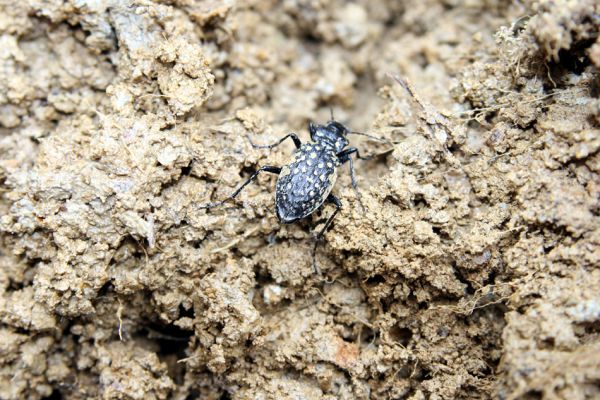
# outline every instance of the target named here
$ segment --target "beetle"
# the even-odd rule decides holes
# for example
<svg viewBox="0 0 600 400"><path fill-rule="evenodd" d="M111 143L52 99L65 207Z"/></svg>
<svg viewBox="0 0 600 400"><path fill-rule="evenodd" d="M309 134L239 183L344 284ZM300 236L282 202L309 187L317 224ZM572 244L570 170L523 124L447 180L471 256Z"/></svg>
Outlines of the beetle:
<svg viewBox="0 0 600 400"><path fill-rule="evenodd" d="M290 133L273 144L267 145L257 145L248 137L249 141L253 148L271 149L281 144L288 139L292 140L296 148L293 158L288 164L282 167L270 165L264 165L257 170L228 197L220 201L203 205L198 208L207 209L217 207L234 198L249 184L255 180L262 171L278 175L276 186L275 204L276 214L281 223L290 224L309 216L326 203L334 204L335 209L317 235L313 250L313 267L316 273L321 274L316 264L316 252L317 244L331 224L333 220L342 207L341 201L331 193L337 177L337 168L343 164L349 163L352 184L361 205L354 169L352 155L360 159L367 159L372 157L362 157L356 147L349 147L348 134L363 135L381 141L385 140L364 133L351 131L336 120L331 119L326 125L321 125L310 122L308 127L311 141L303 144L295 133Z"/></svg>

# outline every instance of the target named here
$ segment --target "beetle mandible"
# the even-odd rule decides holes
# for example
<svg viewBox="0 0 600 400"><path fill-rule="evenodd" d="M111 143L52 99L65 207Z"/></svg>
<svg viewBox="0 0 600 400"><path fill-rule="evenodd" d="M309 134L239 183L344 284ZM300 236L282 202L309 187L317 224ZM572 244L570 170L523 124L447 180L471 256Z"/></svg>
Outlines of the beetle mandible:
<svg viewBox="0 0 600 400"><path fill-rule="evenodd" d="M312 141L304 144L295 133L289 133L274 144L266 145L257 145L248 137L251 145L255 148L272 149L291 137L296 149L293 158L290 163L282 167L267 165L261 167L256 171L228 197L218 202L207 204L199 208L206 209L217 207L234 198L249 184L256 179L261 172L267 172L279 175L276 186L275 206L277 216L280 222L287 224L295 222L312 214L325 203L331 203L336 207L332 214L328 217L322 229L318 233L313 249L312 261L316 273L321 274L316 263L316 250L318 242L329 227L342 206L341 201L331 193L337 177L337 168L344 163L349 162L352 185L360 202L359 194L351 155L355 154L358 159L366 159L371 157L362 157L356 147L349 147L348 134L363 135L377 140L386 141L380 138L359 132L353 132L332 118L326 125L320 125L309 122L309 128L310 136Z"/></svg>

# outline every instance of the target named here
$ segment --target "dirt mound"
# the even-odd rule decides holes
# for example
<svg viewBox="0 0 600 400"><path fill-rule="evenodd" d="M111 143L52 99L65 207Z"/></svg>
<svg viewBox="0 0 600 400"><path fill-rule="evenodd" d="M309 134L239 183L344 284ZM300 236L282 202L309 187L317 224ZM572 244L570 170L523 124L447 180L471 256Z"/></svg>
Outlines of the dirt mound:
<svg viewBox="0 0 600 400"><path fill-rule="evenodd" d="M594 0L503 2L287 0L150 2L143 0L10 2L0 1L0 373L0 399L131 399L392 399L543 398L588 399L600 397L600 6ZM385 138L389 144L354 135L351 142L373 159L355 161L363 210L352 188L348 169L342 167L334 191L344 205L316 253L322 276L313 272L311 253L314 237L334 208L328 206L299 224L279 225L274 212L274 176L261 176L232 203L205 211L202 205L225 197L261 164L286 165L293 149L289 143L271 151L255 149L248 142L271 143L292 130L308 141L307 121L328 121L331 107L337 120L355 130Z"/></svg>

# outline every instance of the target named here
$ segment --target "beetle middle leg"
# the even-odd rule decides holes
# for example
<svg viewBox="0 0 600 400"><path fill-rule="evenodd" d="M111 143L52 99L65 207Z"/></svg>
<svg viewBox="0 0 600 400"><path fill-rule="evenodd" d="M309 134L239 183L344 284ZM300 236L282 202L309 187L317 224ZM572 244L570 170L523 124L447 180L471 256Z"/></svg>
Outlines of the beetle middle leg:
<svg viewBox="0 0 600 400"><path fill-rule="evenodd" d="M313 248L312 257L314 271L320 276L320 270L317 265L316 260L316 252L318 244L320 240L324 234L331 224L334 218L340 210L342 206L342 204L340 200L332 194L329 194L326 200L327 203L333 203L336 208L332 214L327 219L324 226L318 234L315 241Z"/></svg>
<svg viewBox="0 0 600 400"><path fill-rule="evenodd" d="M273 144L265 145L260 145L253 143L249 135L246 135L246 136L252 147L256 148L265 149L271 149L279 145L285 141L286 139L291 138L293 141L296 148L296 150L300 148L302 144L301 141L298 136L294 133L290 133L285 136Z"/></svg>
<svg viewBox="0 0 600 400"><path fill-rule="evenodd" d="M359 192L354 169L353 160L351 156L352 154L356 154L357 159L363 159L365 160L373 157L365 157L361 156L358 149L354 147L350 147L337 154L339 162L342 164L348 162L349 164L352 186L355 192L363 213L366 212Z"/></svg>
<svg viewBox="0 0 600 400"><path fill-rule="evenodd" d="M275 174L280 174L282 168L280 167L266 165L260 168L252 174L250 178L246 181L228 197L218 202L212 203L207 204L199 207L199 208L204 209L208 209L216 207L221 205L228 201L233 199L249 184L256 179L261 172L267 172Z"/></svg>

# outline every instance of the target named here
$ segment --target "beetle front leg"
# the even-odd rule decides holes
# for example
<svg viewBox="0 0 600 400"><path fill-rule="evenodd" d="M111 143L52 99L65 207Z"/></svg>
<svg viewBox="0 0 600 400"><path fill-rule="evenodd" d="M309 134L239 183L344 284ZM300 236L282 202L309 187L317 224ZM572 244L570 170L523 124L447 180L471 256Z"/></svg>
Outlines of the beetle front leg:
<svg viewBox="0 0 600 400"><path fill-rule="evenodd" d="M295 133L290 133L285 136L276 142L276 143L268 145L260 145L253 143L249 135L246 135L246 136L252 147L256 148L265 149L271 149L279 145L285 141L286 139L291 138L297 150L298 149L300 148L302 144L301 141Z"/></svg>
<svg viewBox="0 0 600 400"><path fill-rule="evenodd" d="M354 147L351 147L344 150L337 154L340 164L349 163L349 167L350 171L352 186L355 192L361 208L364 214L365 208L362 202L362 199L359 191L354 169L353 160L351 156L352 154L356 154L357 159L368 159L368 157L362 157L360 154L358 149Z"/></svg>

